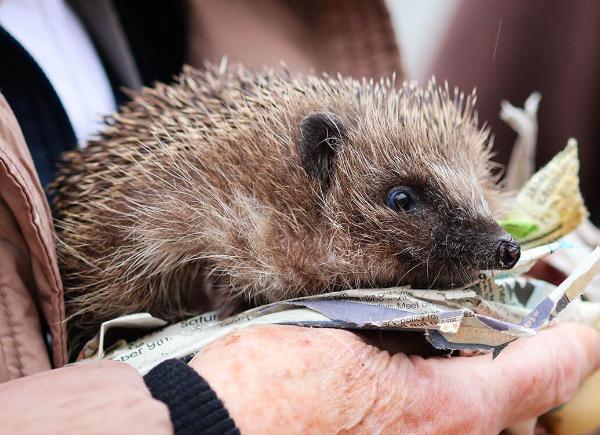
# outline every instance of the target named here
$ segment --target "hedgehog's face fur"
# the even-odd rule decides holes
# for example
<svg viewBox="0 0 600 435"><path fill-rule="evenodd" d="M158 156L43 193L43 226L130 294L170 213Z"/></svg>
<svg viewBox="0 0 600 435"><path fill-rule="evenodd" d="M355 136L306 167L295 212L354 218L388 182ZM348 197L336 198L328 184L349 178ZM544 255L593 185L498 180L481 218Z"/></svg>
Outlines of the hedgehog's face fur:
<svg viewBox="0 0 600 435"><path fill-rule="evenodd" d="M320 183L322 212L332 235L330 249L333 256L348 263L347 285L381 286L407 284L420 288L451 288L472 282L482 270L511 268L519 258L520 247L496 222L499 191L492 180L489 156L488 132L478 128L473 118L471 101L450 100L443 91L430 88L430 93L414 90L415 94L402 100L406 106L397 112L374 104L357 117L348 116L348 109L336 113L335 109L309 113L301 121L298 143L300 157L307 174ZM420 103L419 111L408 106Z"/></svg>

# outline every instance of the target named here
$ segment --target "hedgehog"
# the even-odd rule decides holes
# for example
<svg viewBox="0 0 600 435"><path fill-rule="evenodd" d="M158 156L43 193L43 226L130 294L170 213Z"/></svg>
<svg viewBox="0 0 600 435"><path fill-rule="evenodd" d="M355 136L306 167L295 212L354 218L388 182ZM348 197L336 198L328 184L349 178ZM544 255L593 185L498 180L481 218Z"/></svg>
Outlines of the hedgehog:
<svg viewBox="0 0 600 435"><path fill-rule="evenodd" d="M125 314L146 311L169 322L215 308L232 314L244 307L349 288L376 288L405 285L421 288L455 288L473 281L482 270L512 268L520 257L520 246L496 223L503 204L497 168L491 159L492 138L488 127L478 125L474 93L468 95L430 81L425 89L408 82L397 84L394 77L377 81L325 75L292 75L285 68L256 71L224 64L197 69L186 67L173 84L157 84L138 93L115 114L107 117L105 129L84 148L66 153L52 189L59 262L64 284L70 343L78 343L96 333L101 322Z"/></svg>

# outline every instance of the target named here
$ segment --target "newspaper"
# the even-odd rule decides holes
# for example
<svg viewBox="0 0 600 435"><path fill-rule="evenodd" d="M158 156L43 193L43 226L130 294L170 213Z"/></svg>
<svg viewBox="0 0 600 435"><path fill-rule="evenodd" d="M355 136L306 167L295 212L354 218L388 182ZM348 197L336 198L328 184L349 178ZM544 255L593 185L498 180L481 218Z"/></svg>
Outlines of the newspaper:
<svg viewBox="0 0 600 435"><path fill-rule="evenodd" d="M570 139L566 148L538 173L534 174L517 195L510 211L500 222L502 226L520 241L522 248L542 245L568 234L579 226L588 217L579 188L579 182L578 178L579 164L577 157L577 144L574 139Z"/></svg>
<svg viewBox="0 0 600 435"><path fill-rule="evenodd" d="M510 126L517 134L517 138L512 150L510 161L504 179L504 184L507 190L512 191L516 191L524 185L534 172L535 160L535 155L538 132L537 114L541 97L540 92L534 92L527 99L522 109L514 106L506 100L502 102L501 107L500 118Z"/></svg>
<svg viewBox="0 0 600 435"><path fill-rule="evenodd" d="M88 343L81 357L102 358L127 362L144 374L165 359L190 357L210 343L234 330L262 324L281 324L314 327L424 331L427 340L436 348L454 350L493 350L495 355L516 338L536 335L536 331L549 323L582 293L593 277L600 273L600 249L595 249L583 263L558 287L546 282L523 276L536 261L557 251L576 248L560 239L582 223L587 215L578 186L577 144L571 139L568 146L524 185L502 223L524 246L521 258L512 271L483 271L478 280L470 285L457 290L414 289L407 287L372 289L355 289L289 300L255 308L230 318L220 319L218 312L205 313L171 325L146 313L133 314L103 323L97 338ZM134 341L116 340L107 349L106 338L124 328L156 330ZM586 310L586 321L597 322L600 318L600 311Z"/></svg>
<svg viewBox="0 0 600 435"><path fill-rule="evenodd" d="M526 101L523 109L514 106L506 101L502 102L500 117L516 131L518 136L513 148L503 183L505 188L509 191L515 192L522 188L527 181L533 174L538 127L537 122L537 113L541 96L538 92L533 92ZM551 256L545 260L548 264L568 276L573 271L586 255L592 252L595 247L600 245L600 230L588 219L564 238L564 239L579 248L575 250L562 250L559 254ZM600 303L600 276L597 276L587 288L585 292L586 299ZM526 231L527 225L521 229Z"/></svg>

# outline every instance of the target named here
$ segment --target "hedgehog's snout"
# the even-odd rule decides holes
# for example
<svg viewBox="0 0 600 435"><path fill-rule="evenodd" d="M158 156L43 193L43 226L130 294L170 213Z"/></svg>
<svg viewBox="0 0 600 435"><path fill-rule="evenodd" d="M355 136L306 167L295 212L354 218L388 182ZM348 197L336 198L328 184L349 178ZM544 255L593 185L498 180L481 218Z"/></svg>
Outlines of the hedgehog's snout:
<svg viewBox="0 0 600 435"><path fill-rule="evenodd" d="M521 254L520 246L512 237L508 235L503 235L499 240L497 244L496 257L497 269L510 269L515 266L519 259Z"/></svg>

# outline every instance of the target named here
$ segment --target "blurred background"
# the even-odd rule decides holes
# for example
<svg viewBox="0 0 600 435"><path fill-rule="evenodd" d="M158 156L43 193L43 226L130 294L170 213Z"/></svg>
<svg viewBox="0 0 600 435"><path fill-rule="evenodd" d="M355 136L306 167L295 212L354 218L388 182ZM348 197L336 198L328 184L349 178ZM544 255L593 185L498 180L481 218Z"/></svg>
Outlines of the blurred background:
<svg viewBox="0 0 600 435"><path fill-rule="evenodd" d="M389 10L402 56L406 78L422 81L426 80L430 74L435 55L438 51L462 0L387 0L386 4Z"/></svg>
<svg viewBox="0 0 600 435"><path fill-rule="evenodd" d="M576 137L580 143L582 191L596 224L600 218L600 184L594 172L600 160L598 119L600 115L600 0L299 0L0 0L0 87L22 128L44 186L52 180L55 163L62 152L88 140L100 127L99 119L129 98L121 90L173 79L185 62L200 68L206 61L219 62L224 56L252 67L277 66L284 62L292 71L340 73L358 78L388 76L393 72L424 84L432 74L467 92L477 87L479 119L490 124L495 135L496 160L506 164L516 134L497 117L502 99L519 106L536 89L543 95L539 115L539 143L536 162L539 167L564 147L569 136Z"/></svg>
<svg viewBox="0 0 600 435"><path fill-rule="evenodd" d="M416 79L422 84L432 75L466 91L476 87L478 91L478 110L481 120L491 124L495 139L496 161L506 164L516 134L498 118L501 101L505 99L520 107L533 91L541 91L542 97L539 113L539 136L536 162L538 167L547 161L564 147L569 137L578 138L581 164L581 185L584 198L596 225L600 224L600 180L596 173L600 158L600 2L592 0L499 0L489 1L467 0L388 0L387 4L396 33L407 78Z"/></svg>

